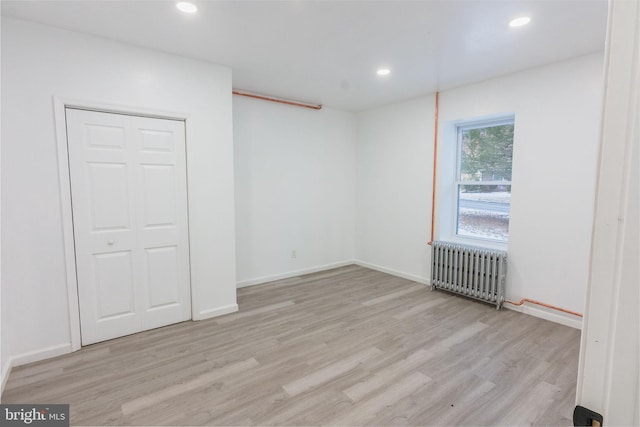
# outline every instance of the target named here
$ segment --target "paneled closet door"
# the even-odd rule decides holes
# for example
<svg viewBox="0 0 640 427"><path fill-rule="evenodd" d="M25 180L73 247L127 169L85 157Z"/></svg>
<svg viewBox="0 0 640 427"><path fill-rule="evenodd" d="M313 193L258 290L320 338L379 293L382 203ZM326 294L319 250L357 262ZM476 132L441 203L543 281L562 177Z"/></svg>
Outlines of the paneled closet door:
<svg viewBox="0 0 640 427"><path fill-rule="evenodd" d="M84 345L191 319L185 145L185 130L183 121L132 116L66 108L66 115L73 218L82 341Z"/></svg>

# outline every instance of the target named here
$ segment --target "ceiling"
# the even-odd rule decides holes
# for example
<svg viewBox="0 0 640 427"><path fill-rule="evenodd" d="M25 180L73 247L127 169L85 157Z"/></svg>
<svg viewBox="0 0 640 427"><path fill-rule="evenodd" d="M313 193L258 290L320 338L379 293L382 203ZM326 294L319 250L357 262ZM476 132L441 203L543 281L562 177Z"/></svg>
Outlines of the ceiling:
<svg viewBox="0 0 640 427"><path fill-rule="evenodd" d="M191 16L176 10L175 1L95 1L3 1L1 14L95 35L169 53L225 65L233 68L233 88L318 104L349 111L360 111L534 67L602 50L604 46L607 15L607 0L464 1L458 0L263 1L214 1L192 0L200 10ZM525 27L509 28L510 19L523 15L531 16L531 23ZM379 67L389 67L391 74L383 77L375 75Z"/></svg>

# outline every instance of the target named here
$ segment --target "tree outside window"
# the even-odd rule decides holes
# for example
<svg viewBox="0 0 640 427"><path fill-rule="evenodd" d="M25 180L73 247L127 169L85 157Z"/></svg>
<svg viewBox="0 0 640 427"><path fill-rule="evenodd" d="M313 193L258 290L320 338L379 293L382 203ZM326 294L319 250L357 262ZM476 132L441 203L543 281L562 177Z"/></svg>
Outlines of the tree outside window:
<svg viewBox="0 0 640 427"><path fill-rule="evenodd" d="M479 124L458 126L458 166L456 186L457 198L457 211L456 234L460 236L506 242L508 238L513 149L514 123L512 119Z"/></svg>

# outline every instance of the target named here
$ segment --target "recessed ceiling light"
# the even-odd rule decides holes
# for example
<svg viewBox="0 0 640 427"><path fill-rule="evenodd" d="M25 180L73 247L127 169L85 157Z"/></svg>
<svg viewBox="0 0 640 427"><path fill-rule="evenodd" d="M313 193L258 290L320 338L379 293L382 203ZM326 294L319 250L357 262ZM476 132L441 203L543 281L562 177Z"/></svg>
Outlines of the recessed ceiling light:
<svg viewBox="0 0 640 427"><path fill-rule="evenodd" d="M385 76L390 74L390 69L386 68L380 68L382 69L378 69L376 73L380 76Z"/></svg>
<svg viewBox="0 0 640 427"><path fill-rule="evenodd" d="M510 21L509 24L510 27L518 27L526 25L531 21L530 17L524 16L522 17L516 18Z"/></svg>
<svg viewBox="0 0 640 427"><path fill-rule="evenodd" d="M194 13L198 10L197 6L191 3L187 2L177 2L176 6L181 12L188 13Z"/></svg>

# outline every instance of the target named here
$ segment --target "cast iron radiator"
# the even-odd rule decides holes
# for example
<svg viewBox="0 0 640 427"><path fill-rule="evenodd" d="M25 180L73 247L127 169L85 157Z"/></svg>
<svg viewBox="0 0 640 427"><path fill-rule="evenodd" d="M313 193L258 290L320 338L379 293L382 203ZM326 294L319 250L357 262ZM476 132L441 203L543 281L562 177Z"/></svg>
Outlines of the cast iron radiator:
<svg viewBox="0 0 640 427"><path fill-rule="evenodd" d="M500 309L504 301L505 289L506 264L507 252L440 241L435 241L432 246L432 266L431 283L432 289L439 289L497 305L495 309Z"/></svg>

